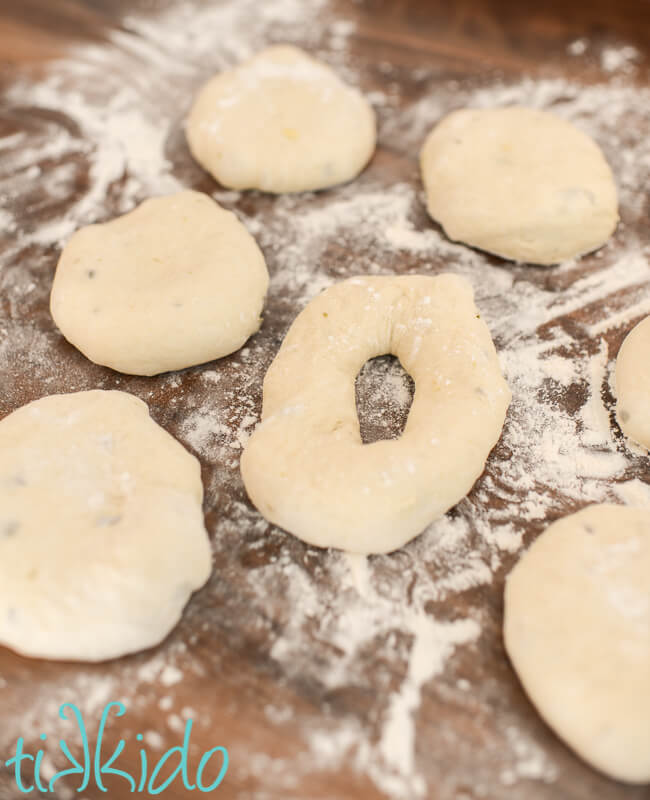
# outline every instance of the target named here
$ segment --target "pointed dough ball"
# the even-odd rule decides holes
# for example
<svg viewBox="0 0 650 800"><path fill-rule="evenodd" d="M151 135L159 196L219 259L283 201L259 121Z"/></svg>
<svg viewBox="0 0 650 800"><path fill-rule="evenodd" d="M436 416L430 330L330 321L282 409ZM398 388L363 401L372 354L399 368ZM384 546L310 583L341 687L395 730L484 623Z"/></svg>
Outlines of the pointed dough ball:
<svg viewBox="0 0 650 800"><path fill-rule="evenodd" d="M449 238L516 261L550 265L598 249L612 235L618 220L617 193L611 171L600 149L591 138L569 123L550 113L519 107L487 110L468 109L451 112L430 133L421 151L421 166L429 214L441 224Z"/></svg>
<svg viewBox="0 0 650 800"><path fill-rule="evenodd" d="M189 115L186 130L190 150L197 161L223 185L237 189L255 189L275 193L296 192L321 189L351 180L364 168L375 148L376 136L374 112L366 99L355 89L344 84L329 67L311 58L298 48L282 45L269 48L238 67L216 75L200 90Z"/></svg>
<svg viewBox="0 0 650 800"><path fill-rule="evenodd" d="M45 397L16 410L0 422L0 642L26 656L54 659L96 661L114 658L158 644L174 628L191 593L207 582L211 568L211 554L202 511L202 486L199 461L150 418L146 404L126 392L98 390Z"/></svg>
<svg viewBox="0 0 650 800"><path fill-rule="evenodd" d="M73 235L62 252L53 283L50 306L54 320L65 337L94 362L128 374L149 375L185 368L228 355L241 347L259 327L269 277L263 256L255 241L233 213L223 209L206 195L189 190L148 200L133 211L107 223L85 227Z"/></svg>

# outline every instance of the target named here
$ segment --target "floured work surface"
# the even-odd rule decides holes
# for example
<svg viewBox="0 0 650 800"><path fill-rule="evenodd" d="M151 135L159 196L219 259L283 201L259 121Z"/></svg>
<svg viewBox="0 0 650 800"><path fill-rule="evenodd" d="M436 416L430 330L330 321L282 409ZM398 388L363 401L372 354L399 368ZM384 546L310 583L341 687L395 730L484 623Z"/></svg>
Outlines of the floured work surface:
<svg viewBox="0 0 650 800"><path fill-rule="evenodd" d="M470 4L452 12L429 3L362 5L311 0L228 0L222 4L201 3L92 12L79 2L83 31L93 30L97 42L73 45L58 61L4 69L0 117L0 416L45 393L118 387L146 400L155 419L200 457L206 489L206 513L214 551L213 580L191 602L177 631L156 651L95 667L28 661L0 649L0 757L9 758L20 735L34 753L40 733L75 744L74 726L57 718L61 702L78 704L93 742L104 704L122 699L129 710L106 731L106 752L121 736L131 739L118 765L139 776L138 731L151 761L182 741L187 718L193 718L191 760L218 744L230 750L229 774L214 795L226 798L523 798L646 799L649 788L618 785L585 766L547 729L526 698L504 654L501 635L503 580L524 546L550 522L595 500L650 504L650 461L623 439L613 417L612 362L626 332L650 310L648 187L650 178L648 20L625 20L625 4L611 12L619 34L596 34L598 10L576 10L571 22L527 23L506 3L494 19ZM514 396L502 439L471 495L409 546L392 555L360 560L313 549L265 523L246 500L237 466L242 446L259 417L263 376L295 314L323 287L352 274L434 274L447 269L468 277L493 336ZM80 224L108 219L147 197L183 187L207 191L238 216L256 237L268 261L271 283L263 327L244 349L220 362L154 378L124 377L90 363L60 337L46 307L61 242ZM553 110L591 134L603 149L619 184L622 222L612 240L596 254L552 269L517 266L450 242L426 215L416 156L427 131L447 111L466 105L489 107L516 103ZM323 193L280 197L223 191L191 161L181 128L194 91L211 74L276 41L291 41L312 51L368 95L379 114L379 151L358 181ZM358 383L365 439L397 434L408 410L412 386L392 359L383 358L365 368ZM54 744L41 771L44 778L65 765ZM0 773L0 797L20 797L8 770ZM127 797L128 784L107 780L113 798ZM57 783L57 797L71 796L79 780ZM190 796L178 780L163 793L166 798ZM104 796L91 784L84 797Z"/></svg>

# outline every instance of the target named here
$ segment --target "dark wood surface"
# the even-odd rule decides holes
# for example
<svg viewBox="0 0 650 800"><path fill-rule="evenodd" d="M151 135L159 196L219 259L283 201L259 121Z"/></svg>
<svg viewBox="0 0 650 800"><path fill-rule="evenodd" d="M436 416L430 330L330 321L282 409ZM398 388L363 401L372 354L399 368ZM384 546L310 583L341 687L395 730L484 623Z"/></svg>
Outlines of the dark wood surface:
<svg viewBox="0 0 650 800"><path fill-rule="evenodd" d="M233 767L215 796L226 798L372 800L386 796L350 763L306 772L297 770L305 727L325 729L339 717L354 718L365 731L375 729L373 698L384 690L377 677L388 670L391 687L403 678L404 663L381 664L368 652L363 679L344 691L332 691L306 674L284 672L269 653L291 614L280 588L264 604L247 592L243 574L282 555L299 563L310 578L317 581L322 554L283 534L259 527L252 508L247 529L228 526L236 505L248 502L230 467L226 491L217 495L208 488L205 509L209 531L227 530L232 539L215 547L214 575L208 586L193 598L179 626L158 650L163 663L168 655L183 672L183 681L166 691L157 683L144 683L130 705L128 727L109 731L108 741L132 733L122 761L135 771L138 756L133 731L159 730L167 748L179 743L179 733L168 730L166 710L159 708L160 693L174 694L174 708L199 708L205 721L194 730L194 755L220 743L229 747ZM501 636L503 580L517 556L505 557L491 584L472 588L434 609L438 618L449 619L480 606L483 633L479 641L454 653L453 668L425 684L417 717L417 767L427 780L426 798L534 800L640 800L650 797L650 789L612 782L582 763L546 728L525 696L505 656ZM358 23L350 45L365 64L385 60L395 64L403 98L415 97L422 88L409 72L424 62L435 63L439 80L489 73L512 76L544 70L586 82L602 76L596 63L567 56L567 44L581 36L596 44L629 42L640 50L636 80L647 85L650 50L650 3L641 0L527 3L512 0L433 2L365 0L337 5ZM109 30L120 28L123 12L136 7L153 12L165 3L93 0L2 0L0 7L0 58L5 89L21 76L37 82L49 59L63 54L73 43L105 41ZM156 420L180 439L186 399L206 391L198 368L183 372L175 389L162 379L125 378L90 363L60 338L55 349L63 366L49 382L29 367L28 352L17 349L10 369L0 373L0 418L25 402L50 392L95 387L126 389L146 399ZM14 737L28 735L20 728L30 707L41 708L43 695L75 701L85 675L91 687L101 676L113 681L111 699L117 699L152 653L93 667L26 660L0 647L0 727ZM521 779L511 787L498 780L498 770L490 771L487 755L503 733L499 719L515 718L520 729L541 746L559 769L554 783ZM417 180L416 154L381 144L368 172L398 180ZM249 364L236 354L212 366L223 374L221 385L238 392L244 379L258 381L257 410L266 363ZM288 298L273 298L259 336L266 342L278 342L297 309ZM180 133L171 143L175 168L189 186L210 192L215 183L191 162ZM57 247L33 247L17 256L48 286L58 255ZM273 775L236 768L260 752L300 777L294 786L280 787ZM0 99L0 136L36 124L28 109L16 109ZM24 323L55 334L45 298L24 308ZM33 228L51 212L32 200L5 198L5 202L24 202L25 224ZM217 488L226 467L203 458L205 486ZM566 275L540 270L528 278L560 291ZM240 208L270 211L272 199L253 194L242 198ZM408 569L408 554L396 554L380 568L388 580L392 570ZM20 796L6 771L0 773L0 799L11 800ZM264 710L270 704L291 709L291 720L274 724ZM646 209L630 225L643 242L650 242ZM477 695L462 700L454 689L459 676L469 681ZM626 476L650 480L648 464L639 458ZM615 327L605 335L614 354L626 330ZM527 541L542 530L544 521L522 523ZM176 783L162 795L170 799L191 796ZM368 69L365 91L376 89L382 76ZM129 796L118 780L108 793L111 800ZM14 234L0 231L0 249L13 243ZM579 324L581 309L557 324ZM93 799L104 795L91 788L82 796ZM323 587L324 606L335 587ZM106 199L106 218L114 212L111 198ZM578 269L588 270L592 262L586 258ZM637 129L633 135L648 137L650 131ZM266 252L271 272L275 255ZM3 163L0 174L11 170L11 164ZM423 212L418 223L430 224ZM402 270L398 258L390 267ZM313 659L323 655L315 645Z"/></svg>

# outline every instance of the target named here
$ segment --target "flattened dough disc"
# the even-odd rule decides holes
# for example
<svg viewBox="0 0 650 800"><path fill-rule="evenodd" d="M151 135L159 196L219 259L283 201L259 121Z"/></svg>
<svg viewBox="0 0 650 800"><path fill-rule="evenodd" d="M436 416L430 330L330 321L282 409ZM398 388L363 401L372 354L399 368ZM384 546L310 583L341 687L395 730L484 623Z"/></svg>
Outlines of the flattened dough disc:
<svg viewBox="0 0 650 800"><path fill-rule="evenodd" d="M650 511L614 505L595 505L555 522L536 540L510 574L506 582L504 635L507 652L526 690L541 715L565 742L590 764L618 780L641 783L650 781Z"/></svg>
<svg viewBox="0 0 650 800"><path fill-rule="evenodd" d="M623 432L632 439L650 450L650 315L636 325L625 339L620 349L616 363L617 419Z"/></svg>
<svg viewBox="0 0 650 800"><path fill-rule="evenodd" d="M321 189L351 180L362 170L374 152L376 137L375 117L371 106L358 90L343 83L330 68L294 46L279 45L264 50L249 61L213 77L199 92L189 115L186 130L189 147L196 160L222 184L235 189L256 189L274 193L295 192Z"/></svg>
<svg viewBox="0 0 650 800"><path fill-rule="evenodd" d="M441 224L450 238L516 261L538 264L552 264L592 251L605 243L615 229L618 218L616 189L611 171L600 149L589 136L554 114L520 107L493 109L467 109L454 111L437 124L426 140L421 153L421 166L429 214Z"/></svg>
<svg viewBox="0 0 650 800"><path fill-rule="evenodd" d="M100 390L44 397L19 409L0 421L0 642L24 655L53 659L96 661L117 657L158 644L175 626L191 593L204 584L210 574L211 555L202 512L202 486L198 461L150 418L146 404L128 393Z"/></svg>
<svg viewBox="0 0 650 800"><path fill-rule="evenodd" d="M77 231L66 245L59 260L51 294L51 314L64 336L92 361L128 374L151 375L204 363L238 350L261 325L261 313L268 284L268 274L263 255L252 237L232 212L226 211L206 195L192 190L150 199L131 212L107 223L88 226Z"/></svg>

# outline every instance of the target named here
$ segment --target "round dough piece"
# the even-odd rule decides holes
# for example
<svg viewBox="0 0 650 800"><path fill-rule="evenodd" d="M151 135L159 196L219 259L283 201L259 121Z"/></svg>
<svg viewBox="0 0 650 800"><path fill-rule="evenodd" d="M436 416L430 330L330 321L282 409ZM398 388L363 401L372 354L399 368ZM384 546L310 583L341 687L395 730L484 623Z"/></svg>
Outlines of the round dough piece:
<svg viewBox="0 0 650 800"><path fill-rule="evenodd" d="M313 545L363 553L384 553L401 547L465 496L483 471L487 457L500 436L510 397L487 326L479 318L468 281L447 273L439 276L375 277L353 278L331 287L314 299L295 319L264 380L262 421L247 443L241 458L241 471L250 499L267 519ZM355 379L366 360L388 353L394 354L415 381L415 395L403 434L399 439L362 443L355 403Z"/></svg>
<svg viewBox="0 0 650 800"><path fill-rule="evenodd" d="M555 522L536 540L510 574L506 582L504 635L506 648L515 669L535 707L557 734L587 762L614 778L630 782L650 782L650 511L611 505L595 505Z"/></svg>
<svg viewBox="0 0 650 800"><path fill-rule="evenodd" d="M421 166L429 214L441 224L449 238L516 261L549 265L592 251L604 244L614 231L618 220L617 192L611 171L601 151L592 139L569 123L550 113L519 107L487 110L460 110L447 115L429 134L421 153Z"/></svg>
<svg viewBox="0 0 650 800"><path fill-rule="evenodd" d="M196 365L227 355L240 348L261 324L261 314L269 279L264 257L254 240L234 214L221 208L208 196L191 190L148 200L133 211L107 223L88 226L74 233L62 252L55 275L50 302L52 316L66 339L94 362L128 374L151 375Z"/></svg>
<svg viewBox="0 0 650 800"><path fill-rule="evenodd" d="M638 324L626 337L620 349L616 363L616 388L618 397L616 411L617 419L623 432L632 439L650 450L650 315Z"/></svg>
<svg viewBox="0 0 650 800"><path fill-rule="evenodd" d="M191 593L205 583L211 572L211 554L202 511L202 487L199 462L150 418L146 404L128 393L97 390L45 397L16 410L0 422L0 642L26 656L54 659L93 661L111 659L158 644L174 628Z"/></svg>
<svg viewBox="0 0 650 800"><path fill-rule="evenodd" d="M374 152L376 140L375 116L370 104L357 90L344 84L329 67L311 58L304 52L292 46L280 45L265 50L240 66L214 76L198 93L187 122L186 133L190 149L195 159L223 185L237 189L256 189L273 193L296 192L321 189L351 180L362 170Z"/></svg>

